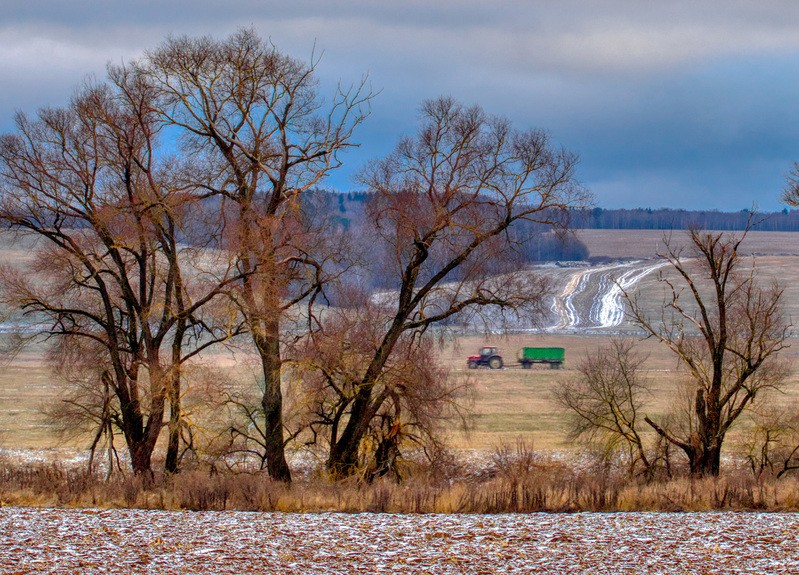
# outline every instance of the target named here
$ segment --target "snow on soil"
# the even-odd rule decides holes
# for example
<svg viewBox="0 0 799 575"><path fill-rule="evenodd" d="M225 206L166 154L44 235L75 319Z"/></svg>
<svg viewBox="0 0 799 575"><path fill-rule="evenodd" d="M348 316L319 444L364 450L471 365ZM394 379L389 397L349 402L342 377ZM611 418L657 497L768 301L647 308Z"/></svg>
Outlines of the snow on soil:
<svg viewBox="0 0 799 575"><path fill-rule="evenodd" d="M653 262L635 261L596 267L579 269L571 273L561 292L554 297L551 309L557 318L557 323L548 329L552 331L581 328L609 328L618 327L624 319L624 305L622 297L624 290L629 290L646 276L667 264L667 262ZM590 311L581 317L576 303L578 299L588 299L589 305Z"/></svg>
<svg viewBox="0 0 799 575"><path fill-rule="evenodd" d="M359 573L436 574L550 573L554 574L799 573L799 515L746 513L669 513L477 515L295 514L230 512L166 512L162 511L35 509L7 507L0 509L0 573L91 574L95 573L212 574L355 574Z"/></svg>

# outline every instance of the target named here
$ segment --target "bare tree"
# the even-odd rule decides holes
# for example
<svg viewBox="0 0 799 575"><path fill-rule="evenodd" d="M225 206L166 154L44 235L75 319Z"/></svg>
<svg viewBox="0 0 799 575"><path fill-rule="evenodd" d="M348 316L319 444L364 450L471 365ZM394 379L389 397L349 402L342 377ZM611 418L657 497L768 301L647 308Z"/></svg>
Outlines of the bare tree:
<svg viewBox="0 0 799 575"><path fill-rule="evenodd" d="M373 384L373 394L382 398L381 405L369 423L359 455L358 467L369 481L375 477L392 474L397 480L401 478L398 461L405 447L414 446L429 454L441 451L444 432L458 425L467 428L470 387L467 379L454 376L439 364L435 352L436 346L426 337L423 345L410 333L406 333L398 341L379 378ZM311 333L294 347L293 372L302 382L302 400L308 407L305 417L296 422L297 436L307 436L307 443L327 446L329 457L344 428L359 390L357 386L382 340L384 325L388 319L386 310L364 298L352 299L353 306L332 310L321 319L321 329Z"/></svg>
<svg viewBox="0 0 799 575"><path fill-rule="evenodd" d="M355 392L328 459L328 469L333 476L347 476L356 470L360 445L389 397L378 387L397 352L407 345L423 345L426 329L447 319L489 308L534 319L539 313L548 285L525 272L511 271L500 264L513 254L514 241L508 231L514 222L531 221L554 224L560 222L569 208L584 205L588 195L574 182L575 155L552 147L546 134L540 131L516 132L505 120L488 116L479 107L467 108L443 97L423 104L422 123L416 137L403 139L391 155L373 164L362 176L362 181L374 194L369 208L373 229L372 253L378 253L384 268L399 284L398 290L377 298L385 308L385 317L377 325L378 332L375 346L351 386ZM502 315L491 318L495 326L501 326Z"/></svg>
<svg viewBox="0 0 799 575"><path fill-rule="evenodd" d="M160 124L153 111L154 95L152 88L118 69L110 69L113 85L86 86L65 109L44 109L35 121L19 114L16 133L3 136L0 142L0 173L3 183L0 217L14 228L45 240L32 265L24 271L6 269L2 276L4 299L37 321L38 331L55 338L50 357L61 369L72 368L76 377L93 378L100 394L72 398L73 407L95 415L98 425L97 441L118 427L124 436L135 473L151 472L151 457L163 426L166 404L171 404L170 435L166 470L177 470L176 450L180 424L180 377L182 364L205 348L231 335L230 325L217 331L203 318L201 309L223 291L225 283L232 280L225 271L208 286L199 273L187 278L181 264L194 259L178 241L193 196L175 184L174 171L158 151Z"/></svg>
<svg viewBox="0 0 799 575"><path fill-rule="evenodd" d="M181 38L171 39L131 67L159 92L157 112L166 124L180 131L183 152L201 157L205 165L190 182L221 202L223 248L232 253L243 279L232 293L244 317L255 348L261 359L264 384L261 400L265 437L263 447L269 473L275 479L288 482L292 478L286 461L281 382L281 325L287 311L302 301L312 301L323 283L324 263L314 248L323 234L309 233L302 210L302 195L320 183L326 174L341 165L340 153L350 147L353 130L365 119L371 94L363 81L352 89L340 89L327 104L318 94L315 77L316 59L306 64L282 54L251 30L242 30L225 40Z"/></svg>
<svg viewBox="0 0 799 575"><path fill-rule="evenodd" d="M646 422L661 436L683 451L688 458L692 474L718 476L723 442L729 429L750 406L762 390L778 387L785 375L776 362L778 352L786 347L790 327L781 313L782 290L776 283L762 288L756 280L754 259L749 270L745 270L739 249L747 231L738 236L690 230L688 253L672 248L668 241L665 257L676 277L661 274L660 279L668 294L659 320L653 320L637 299L630 294L626 294L631 316L650 336L658 339L674 353L689 373L694 385L690 425L679 432L646 417Z"/></svg>
<svg viewBox="0 0 799 575"><path fill-rule="evenodd" d="M794 162L792 169L786 179L786 185L783 191L781 198L785 204L795 207L799 207L799 162Z"/></svg>
<svg viewBox="0 0 799 575"><path fill-rule="evenodd" d="M633 340L613 339L609 345L586 355L577 365L578 376L565 382L555 392L556 401L571 412L573 416L570 433L572 439L586 438L597 443L608 453L614 453L621 449L626 450L630 474L634 475L639 468L646 476L651 476L657 457L655 450L648 449L641 434L642 412L644 401L650 393L649 382L642 372L647 357L635 352Z"/></svg>
<svg viewBox="0 0 799 575"><path fill-rule="evenodd" d="M799 468L799 419L796 402L785 402L783 398L772 396L758 403L752 411L751 429L742 442L753 473L757 476L767 473L775 474L778 478Z"/></svg>

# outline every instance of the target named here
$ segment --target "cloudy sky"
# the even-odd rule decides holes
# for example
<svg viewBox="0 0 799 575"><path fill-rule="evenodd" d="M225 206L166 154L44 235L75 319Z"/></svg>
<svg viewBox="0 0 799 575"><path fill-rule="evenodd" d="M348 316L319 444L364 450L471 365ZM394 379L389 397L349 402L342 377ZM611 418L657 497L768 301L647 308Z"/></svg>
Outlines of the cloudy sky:
<svg viewBox="0 0 799 575"><path fill-rule="evenodd" d="M792 0L671 0L664 2L605 0L437 0L392 2L387 0L158 0L4 0L0 24L0 131L11 130L14 111L33 113L41 106L62 105L86 75L103 76L106 63L127 61L158 45L168 35L228 35L242 26L253 27L284 52L307 61L315 48L324 52L319 71L323 90L332 91L338 80L351 84L367 73L374 88L381 91L374 102L372 116L358 134L362 147L347 156L347 166L328 183L341 190L352 188L351 177L368 159L388 153L400 135L414 131L420 101L444 94L512 119L516 126L547 128L556 142L581 155L579 177L594 193L599 206L740 210L756 205L762 210L782 209L778 199L787 173L799 153L799 3Z"/></svg>

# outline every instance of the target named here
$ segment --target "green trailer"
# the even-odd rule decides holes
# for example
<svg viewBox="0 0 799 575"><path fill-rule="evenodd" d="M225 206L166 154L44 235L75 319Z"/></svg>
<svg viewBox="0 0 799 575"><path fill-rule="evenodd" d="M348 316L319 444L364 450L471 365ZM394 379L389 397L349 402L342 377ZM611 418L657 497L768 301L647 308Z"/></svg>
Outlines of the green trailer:
<svg viewBox="0 0 799 575"><path fill-rule="evenodd" d="M552 369L559 369L565 361L565 349L561 347L523 347L518 352L517 356L519 362L524 369L530 369L535 363L549 364Z"/></svg>

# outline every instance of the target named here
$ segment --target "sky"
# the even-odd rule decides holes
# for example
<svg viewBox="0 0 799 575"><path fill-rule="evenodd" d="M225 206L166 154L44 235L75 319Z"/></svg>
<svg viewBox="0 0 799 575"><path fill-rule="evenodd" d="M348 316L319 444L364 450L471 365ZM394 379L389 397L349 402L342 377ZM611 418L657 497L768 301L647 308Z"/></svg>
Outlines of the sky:
<svg viewBox="0 0 799 575"><path fill-rule="evenodd" d="M663 2L607 0L404 0L226 0L3 0L0 28L0 132L12 131L15 111L33 114L41 107L63 105L86 76L103 78L106 64L127 62L158 46L167 36L208 35L222 39L242 27L252 27L288 55L307 61L321 53L318 71L321 92L332 95L337 83L358 83L365 74L378 94L372 104L372 115L355 135L361 146L345 155L345 164L326 184L341 191L358 188L351 177L371 159L387 155L401 136L414 133L422 101L444 95L510 119L519 129L542 128L550 132L553 141L580 156L578 179L594 193L596 205L605 208L677 208L735 211L754 207L764 211L783 209L779 198L786 176L799 156L799 6L795 0L670 0Z"/></svg>

